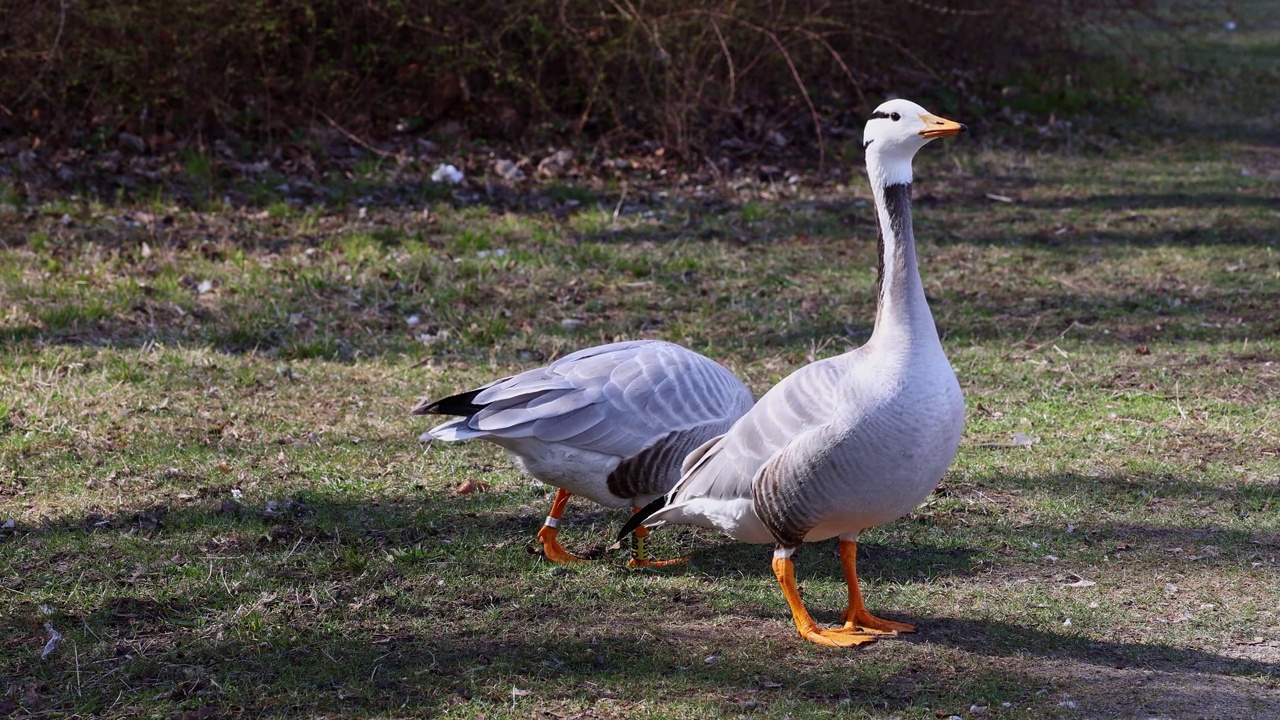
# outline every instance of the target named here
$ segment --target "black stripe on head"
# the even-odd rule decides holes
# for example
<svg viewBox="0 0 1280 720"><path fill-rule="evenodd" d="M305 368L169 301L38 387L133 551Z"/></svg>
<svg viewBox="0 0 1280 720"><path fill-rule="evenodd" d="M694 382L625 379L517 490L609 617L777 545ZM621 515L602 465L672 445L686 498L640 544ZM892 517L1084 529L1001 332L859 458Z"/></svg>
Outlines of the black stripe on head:
<svg viewBox="0 0 1280 720"><path fill-rule="evenodd" d="M876 110L872 114L870 119L890 119L890 114L883 111Z"/></svg>

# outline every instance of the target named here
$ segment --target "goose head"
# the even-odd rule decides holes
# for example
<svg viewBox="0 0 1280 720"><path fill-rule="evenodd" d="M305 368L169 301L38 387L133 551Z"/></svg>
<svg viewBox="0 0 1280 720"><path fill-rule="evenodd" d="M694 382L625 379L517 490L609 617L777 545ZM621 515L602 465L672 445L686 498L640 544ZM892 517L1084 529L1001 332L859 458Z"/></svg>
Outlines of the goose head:
<svg viewBox="0 0 1280 720"><path fill-rule="evenodd" d="M968 131L965 125L934 115L918 104L904 99L895 99L884 103L875 109L865 127L863 142L869 170L874 178L886 185L911 182L911 162L916 152L933 139L960 134Z"/></svg>

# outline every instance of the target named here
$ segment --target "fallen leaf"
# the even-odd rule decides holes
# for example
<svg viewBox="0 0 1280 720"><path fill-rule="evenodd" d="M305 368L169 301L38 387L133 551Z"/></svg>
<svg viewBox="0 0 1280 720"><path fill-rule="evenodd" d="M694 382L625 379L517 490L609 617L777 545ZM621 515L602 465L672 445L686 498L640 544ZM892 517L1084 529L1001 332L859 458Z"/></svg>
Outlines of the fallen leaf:
<svg viewBox="0 0 1280 720"><path fill-rule="evenodd" d="M994 193L986 193L985 196L988 199L999 202L1006 203L1011 203L1015 202L1014 199L1008 196Z"/></svg>
<svg viewBox="0 0 1280 720"><path fill-rule="evenodd" d="M1235 643L1238 645L1260 645L1265 641L1263 637L1259 636L1256 636L1246 640L1240 640Z"/></svg>
<svg viewBox="0 0 1280 720"><path fill-rule="evenodd" d="M40 693L43 684L39 684L30 686L25 690L21 698L21 704L29 710L40 709L44 705L43 698Z"/></svg>
<svg viewBox="0 0 1280 720"><path fill-rule="evenodd" d="M459 495L466 495L478 492L487 491L490 487L489 483L483 481L479 481L468 479L454 492Z"/></svg>
<svg viewBox="0 0 1280 720"><path fill-rule="evenodd" d="M1082 579L1075 582L1064 585L1064 587L1080 588L1089 587L1096 585L1096 582L1090 580Z"/></svg>

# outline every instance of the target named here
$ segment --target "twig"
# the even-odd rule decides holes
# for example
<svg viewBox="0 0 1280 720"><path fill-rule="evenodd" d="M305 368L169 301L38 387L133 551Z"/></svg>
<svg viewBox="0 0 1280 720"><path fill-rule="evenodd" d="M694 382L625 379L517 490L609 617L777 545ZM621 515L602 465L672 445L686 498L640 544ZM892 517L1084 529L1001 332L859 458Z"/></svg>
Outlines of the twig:
<svg viewBox="0 0 1280 720"><path fill-rule="evenodd" d="M329 116L322 111L317 111L330 125L352 141L358 144L373 153L382 157L389 158L399 159L399 154L382 150L371 145L344 128Z"/></svg>
<svg viewBox="0 0 1280 720"><path fill-rule="evenodd" d="M970 16L979 16L992 14L993 10L968 10L951 8L917 0L905 0L910 4L917 6L938 14L944 14Z"/></svg>
<svg viewBox="0 0 1280 720"><path fill-rule="evenodd" d="M58 29L44 63L36 73L28 86L14 102L14 106L20 106L22 102L35 88L43 75L52 64L54 56L59 48L66 22L67 7L70 0L60 0L59 6L60 10Z"/></svg>
<svg viewBox="0 0 1280 720"><path fill-rule="evenodd" d="M830 43L824 35L798 25L791 28L791 30L805 36L810 40L819 44L827 50L849 80L862 104L866 105L867 101L860 84L837 50Z"/></svg>
<svg viewBox="0 0 1280 720"><path fill-rule="evenodd" d="M819 171L825 166L825 141L822 135L820 117L794 62L785 45L775 32L769 29L739 18L709 11L694 11L695 13L715 17L736 22L765 36L776 46L787 65L800 92L810 111L819 148Z"/></svg>
<svg viewBox="0 0 1280 720"><path fill-rule="evenodd" d="M612 215L612 222L616 224L618 217L627 193L627 186L624 182L622 189L622 192Z"/></svg>
<svg viewBox="0 0 1280 720"><path fill-rule="evenodd" d="M78 649L78 645L74 640L72 641L75 659L76 679L76 688L78 697L82 696L81 671Z"/></svg>
<svg viewBox="0 0 1280 720"><path fill-rule="evenodd" d="M1085 326L1076 321L1072 321L1064 330L1054 337L1036 345L1026 348L1030 352L1034 352L1061 339L1072 329L1078 327L1085 327Z"/></svg>
<svg viewBox="0 0 1280 720"><path fill-rule="evenodd" d="M819 147L819 171L821 172L825 164L825 142L822 134L820 118L815 106L789 53L781 41L775 33L765 28L753 26L749 23L744 23L762 32L775 44L789 68L794 79L810 111Z"/></svg>
<svg viewBox="0 0 1280 720"><path fill-rule="evenodd" d="M713 159L704 153L702 155L704 161L711 171L711 173L714 177L716 183L719 184L723 182L723 176Z"/></svg>
<svg viewBox="0 0 1280 720"><path fill-rule="evenodd" d="M714 30L721 47L723 56L725 57L728 68L729 76L729 87L728 96L730 103L736 95L736 73L732 55L714 15L708 15L708 19Z"/></svg>

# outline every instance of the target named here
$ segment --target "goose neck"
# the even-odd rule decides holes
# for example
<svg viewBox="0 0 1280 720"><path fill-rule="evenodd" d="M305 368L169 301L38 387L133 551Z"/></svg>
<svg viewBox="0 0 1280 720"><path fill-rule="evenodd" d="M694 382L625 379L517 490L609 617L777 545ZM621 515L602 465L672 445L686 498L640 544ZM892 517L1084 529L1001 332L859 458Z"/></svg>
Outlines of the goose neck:
<svg viewBox="0 0 1280 720"><path fill-rule="evenodd" d="M936 341L936 330L927 303L918 269L912 221L910 170L908 166L904 182L890 182L886 174L872 173L872 184L878 218L879 234L878 250L877 311L873 337L931 334Z"/></svg>

